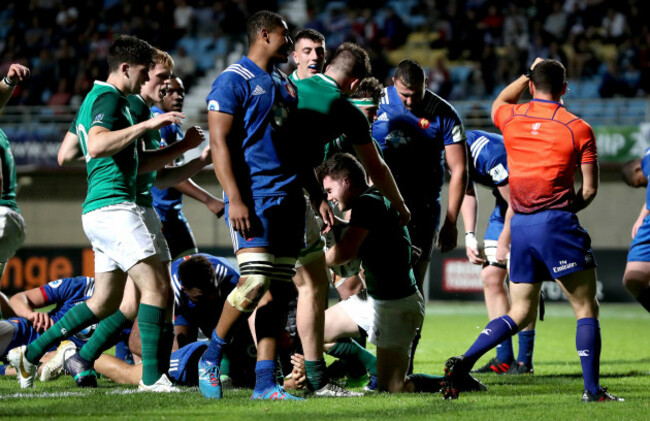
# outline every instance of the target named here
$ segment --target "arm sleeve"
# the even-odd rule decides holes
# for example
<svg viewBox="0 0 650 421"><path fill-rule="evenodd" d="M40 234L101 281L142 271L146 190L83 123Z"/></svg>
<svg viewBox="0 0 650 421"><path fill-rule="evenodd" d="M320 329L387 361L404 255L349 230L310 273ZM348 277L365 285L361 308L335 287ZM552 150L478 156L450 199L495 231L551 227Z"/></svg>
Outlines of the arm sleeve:
<svg viewBox="0 0 650 421"><path fill-rule="evenodd" d="M586 122L579 120L573 129L575 142L577 148L580 154L580 164L593 164L597 163L597 149L595 136L591 127Z"/></svg>
<svg viewBox="0 0 650 421"><path fill-rule="evenodd" d="M358 107L347 100L342 99L338 121L344 121L344 133L349 141L353 144L365 144L373 141L370 131L369 123L366 117Z"/></svg>
<svg viewBox="0 0 650 421"><path fill-rule="evenodd" d="M106 93L99 96L92 105L91 118L92 122L90 128L98 126L111 130L118 120L126 118L123 114L124 110L120 108L124 108L120 96L112 93Z"/></svg>
<svg viewBox="0 0 650 421"><path fill-rule="evenodd" d="M499 186L507 184L509 175L507 165L507 157L505 153L499 153L498 149L488 142L489 143L485 146L487 159L484 165L485 165L484 169L485 173L489 175L495 185Z"/></svg>
<svg viewBox="0 0 650 421"><path fill-rule="evenodd" d="M444 145L449 145L466 141L466 136L463 124L460 118L454 109L449 106L449 109L439 118L442 137L443 137Z"/></svg>
<svg viewBox="0 0 650 421"><path fill-rule="evenodd" d="M238 76L233 72L225 72L218 77L213 84L212 89L206 98L208 111L216 111L225 113L235 115L239 109L242 103L242 89L237 80Z"/></svg>
<svg viewBox="0 0 650 421"><path fill-rule="evenodd" d="M385 109L380 105L377 115L382 117L376 120L372 125L372 136L376 141L383 152L386 148L386 138L389 133L390 122L388 119L388 115Z"/></svg>
<svg viewBox="0 0 650 421"><path fill-rule="evenodd" d="M497 110L494 116L494 123L496 127L503 131L503 125L513 114L514 104L502 104Z"/></svg>

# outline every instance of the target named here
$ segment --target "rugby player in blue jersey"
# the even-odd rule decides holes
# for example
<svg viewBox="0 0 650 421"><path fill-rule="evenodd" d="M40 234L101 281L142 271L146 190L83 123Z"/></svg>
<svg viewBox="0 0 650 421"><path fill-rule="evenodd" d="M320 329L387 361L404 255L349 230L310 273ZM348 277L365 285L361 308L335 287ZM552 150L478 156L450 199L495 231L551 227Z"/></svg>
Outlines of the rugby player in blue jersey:
<svg viewBox="0 0 650 421"><path fill-rule="evenodd" d="M508 249L510 244L505 244L509 234L502 238L506 213L509 206L510 194L506 151L502 135L476 130L468 130L466 134L469 151L468 164L470 178L461 209L465 230L465 241L467 257L472 264L483 265L481 275L488 314L490 320L508 313L510 309L510 299L505 282L507 274L507 264L497 261L497 245ZM484 366L474 371L479 373L488 372L515 374L533 373L532 357L535 333L534 323L518 333L519 341L518 357L515 362L512 341L510 337L496 347L497 355ZM491 190L496 200L484 237L484 257L479 253L478 242L475 235L478 209L478 201L475 190L475 184L479 184Z"/></svg>
<svg viewBox="0 0 650 421"><path fill-rule="evenodd" d="M161 220L163 227L162 231L167 241L173 259L199 252L189 224L182 211L184 194L201 202L213 213L219 218L224 213L224 202L217 198L188 178L170 188L160 189L154 185L151 190L153 198L153 205ZM182 80L177 76L172 76L164 92L164 96L151 109L154 116L170 111L182 112L185 95L185 89ZM163 127L160 131L161 135L160 148L165 147L183 139L184 134L179 123ZM184 161L183 157L173 161L172 165L182 165Z"/></svg>
<svg viewBox="0 0 650 421"><path fill-rule="evenodd" d="M633 226L631 234L633 239L627 258L627 263L623 279L624 286L649 313L650 310L650 189L646 189L646 200ZM650 174L650 148L648 147L643 158L627 162L622 169L623 178L627 184L633 187L647 187Z"/></svg>
<svg viewBox="0 0 650 421"><path fill-rule="evenodd" d="M394 85L385 89L380 103L376 121L372 124L372 134L381 146L386 162L390 168L407 205L411 212L411 220L408 227L413 246L421 250L421 255L413 270L419 291L423 293L423 284L439 225L441 193L445 178L445 162L450 171L448 203L444 222L438 236L438 245L443 253L456 248L458 231L456 225L467 183L467 169L464 127L455 109L440 97L425 88L425 73L421 65L415 61L406 59L400 62L395 70L393 81ZM417 332L412 350L414 354L421 332Z"/></svg>

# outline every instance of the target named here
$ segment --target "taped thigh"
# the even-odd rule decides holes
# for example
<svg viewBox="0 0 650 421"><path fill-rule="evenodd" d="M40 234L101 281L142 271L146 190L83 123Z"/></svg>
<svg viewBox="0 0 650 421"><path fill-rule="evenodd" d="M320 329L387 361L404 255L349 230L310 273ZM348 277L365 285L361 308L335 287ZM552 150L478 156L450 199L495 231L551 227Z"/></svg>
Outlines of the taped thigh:
<svg viewBox="0 0 650 421"><path fill-rule="evenodd" d="M274 268L274 255L266 253L241 253L237 257L242 280L229 295L227 299L229 303L242 312L252 312L268 289Z"/></svg>
<svg viewBox="0 0 650 421"><path fill-rule="evenodd" d="M507 264L502 263L498 261L496 257L497 249L497 241L493 240L484 240L484 252L486 256L489 265L501 268L506 268ZM508 265L509 263L509 255L508 257Z"/></svg>

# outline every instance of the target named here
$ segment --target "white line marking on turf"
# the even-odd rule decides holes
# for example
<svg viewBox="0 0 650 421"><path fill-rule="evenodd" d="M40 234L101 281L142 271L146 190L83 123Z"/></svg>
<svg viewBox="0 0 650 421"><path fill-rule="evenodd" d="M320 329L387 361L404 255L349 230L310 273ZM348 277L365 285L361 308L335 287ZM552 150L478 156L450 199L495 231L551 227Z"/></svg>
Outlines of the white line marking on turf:
<svg viewBox="0 0 650 421"><path fill-rule="evenodd" d="M86 396L94 393L90 390L86 392L79 391L77 392L53 392L31 393L17 393L9 395L0 395L0 399L10 399L33 398L55 398L75 396ZM141 392L136 388L118 388L105 391L104 394L109 395L122 395L142 393L148 393L146 392ZM198 388L182 388L180 393L187 393L196 391Z"/></svg>

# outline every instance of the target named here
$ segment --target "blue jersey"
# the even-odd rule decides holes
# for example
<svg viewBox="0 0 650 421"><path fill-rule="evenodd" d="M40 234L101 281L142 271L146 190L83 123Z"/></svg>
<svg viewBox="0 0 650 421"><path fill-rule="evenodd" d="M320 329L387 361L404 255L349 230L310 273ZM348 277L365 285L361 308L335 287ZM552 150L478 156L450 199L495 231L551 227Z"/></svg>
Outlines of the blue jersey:
<svg viewBox="0 0 650 421"><path fill-rule="evenodd" d="M215 327L220 316L222 307L228 294L233 290L239 279L240 275L235 266L225 258L200 253L207 258L213 265L215 272L214 285L218 294L211 299L207 298L197 303L190 301L188 296L181 290L181 283L178 274L178 268L180 264L192 256L188 256L174 260L171 266L172 283L175 299L175 312L174 325L187 326L200 329L205 334L209 337L211 332Z"/></svg>
<svg viewBox="0 0 650 421"><path fill-rule="evenodd" d="M153 199L153 206L160 217L161 221L176 219L183 206L183 194L174 188L163 189L159 189L153 186L151 192ZM160 129L161 137L160 148L166 147L180 140L184 137L180 124L171 124ZM156 106L151 106L152 115L157 116L165 112ZM176 160L177 165L182 164L182 157Z"/></svg>
<svg viewBox="0 0 650 421"><path fill-rule="evenodd" d="M470 151L469 168L469 173L471 181L478 183L488 188L495 189L499 186L507 184L508 179L507 157L502 135L496 134L478 130L470 130L466 132L467 138L467 142Z"/></svg>
<svg viewBox="0 0 650 421"><path fill-rule="evenodd" d="M56 307L48 313L53 322L59 321L65 313L80 303L85 301L92 296L95 287L94 278L86 277L75 277L71 278L65 278L49 282L40 288L40 290L44 298L46 305L52 304L56 304ZM77 339L82 342L87 341L96 328L96 324L88 327L76 334L70 339Z"/></svg>
<svg viewBox="0 0 650 421"><path fill-rule="evenodd" d="M408 110L401 101L394 87L384 88L384 95L380 102L377 120L373 123L372 130L373 137L379 142L385 158L407 203L431 203L439 200L444 179L444 146L465 141L465 133L460 117L451 105L436 95L427 90L421 104L416 111Z"/></svg>
<svg viewBox="0 0 650 421"><path fill-rule="evenodd" d="M650 148L647 148L641 162L642 171L645 177L650 181ZM646 209L650 209L650 182L646 192Z"/></svg>
<svg viewBox="0 0 650 421"><path fill-rule="evenodd" d="M233 116L233 125L226 140L230 150L233 172L243 197L258 197L281 196L299 193L297 162L292 157L291 143L287 121L297 106L297 93L295 85L283 73L276 69L269 73L263 70L247 57L243 57L240 61L228 67L217 77L207 98L208 112L222 112Z"/></svg>

